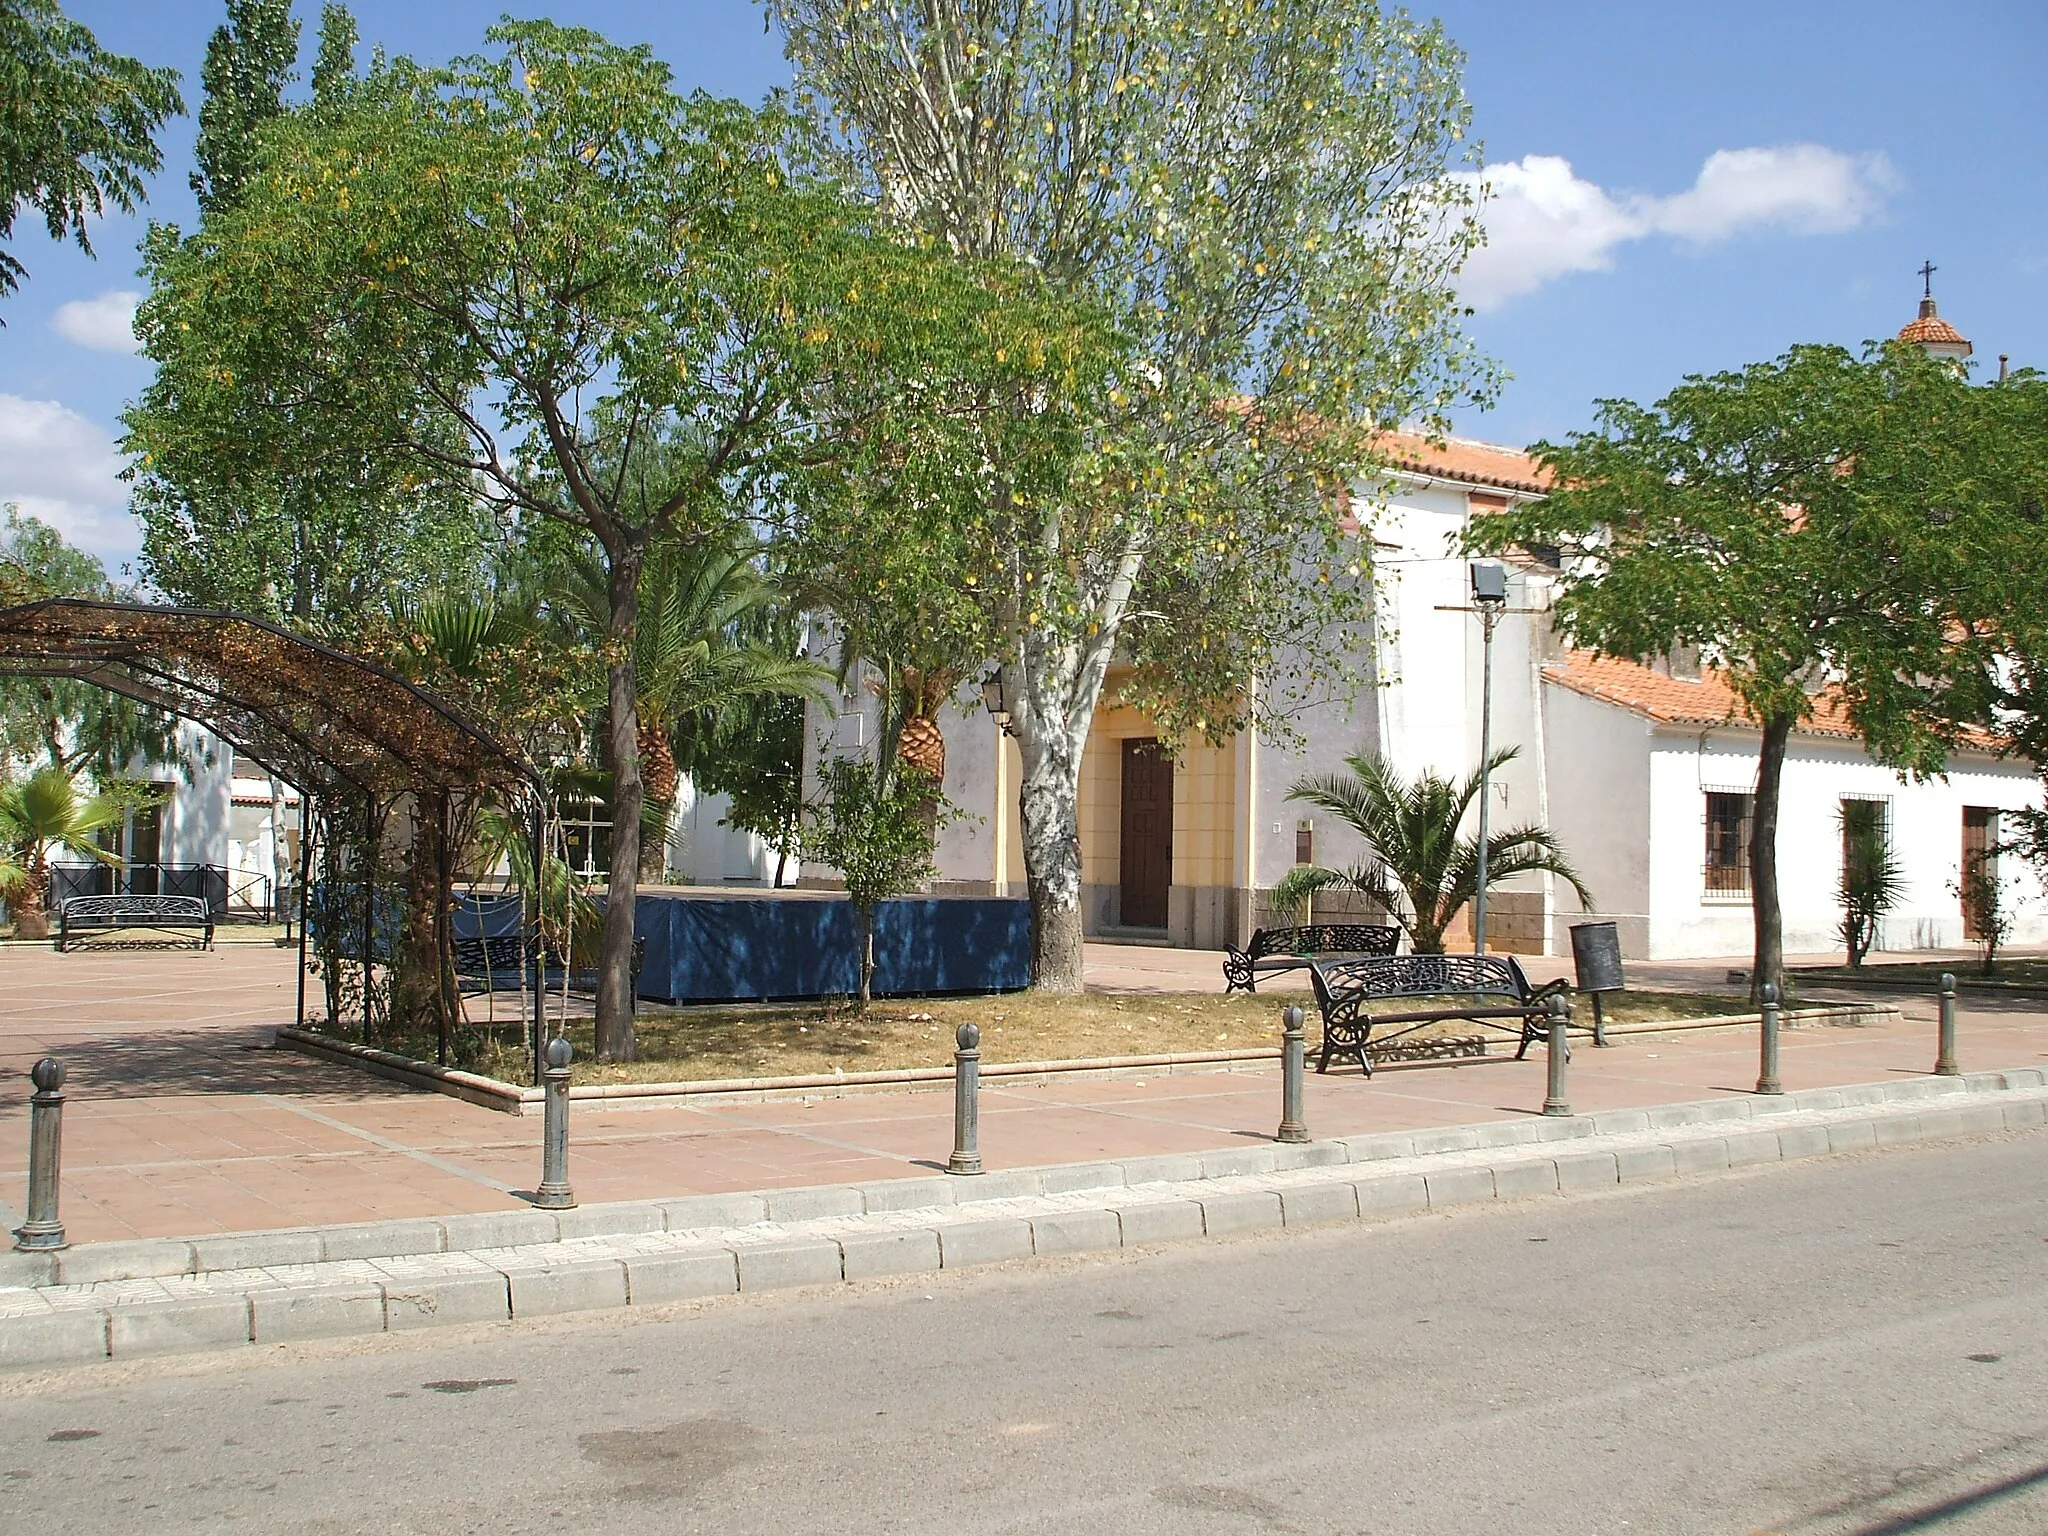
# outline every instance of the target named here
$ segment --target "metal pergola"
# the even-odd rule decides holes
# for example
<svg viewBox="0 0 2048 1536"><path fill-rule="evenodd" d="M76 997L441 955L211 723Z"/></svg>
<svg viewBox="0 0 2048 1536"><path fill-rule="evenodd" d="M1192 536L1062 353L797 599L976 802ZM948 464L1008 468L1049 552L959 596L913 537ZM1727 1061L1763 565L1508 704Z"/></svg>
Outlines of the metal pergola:
<svg viewBox="0 0 2048 1536"><path fill-rule="evenodd" d="M355 812L373 839L383 813L406 796L436 809L445 836L450 798L495 793L522 815L537 854L544 845L549 799L544 780L523 755L448 699L382 666L256 616L229 611L71 598L51 598L0 608L0 677L65 678L85 682L205 727L262 768L299 788L301 797L300 892L305 892L312 844L307 801L316 801L322 819ZM361 874L370 890L360 956L366 982L376 944L368 918L376 906L373 868ZM304 1021L305 924L300 925L299 1014ZM540 1039L540 989L536 978L534 1040Z"/></svg>

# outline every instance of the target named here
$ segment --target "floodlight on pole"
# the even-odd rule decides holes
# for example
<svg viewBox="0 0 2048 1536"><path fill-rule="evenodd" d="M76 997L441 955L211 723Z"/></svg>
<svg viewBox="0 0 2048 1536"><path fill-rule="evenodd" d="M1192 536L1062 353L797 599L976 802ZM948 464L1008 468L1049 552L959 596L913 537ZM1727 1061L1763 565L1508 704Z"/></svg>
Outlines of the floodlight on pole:
<svg viewBox="0 0 2048 1536"><path fill-rule="evenodd" d="M1483 639L1481 764L1480 768L1476 874L1473 919L1474 953L1486 954L1489 816L1490 807L1492 647L1495 629L1506 607L1508 597L1506 568L1498 562L1476 561L1469 564L1471 595L1481 620Z"/></svg>

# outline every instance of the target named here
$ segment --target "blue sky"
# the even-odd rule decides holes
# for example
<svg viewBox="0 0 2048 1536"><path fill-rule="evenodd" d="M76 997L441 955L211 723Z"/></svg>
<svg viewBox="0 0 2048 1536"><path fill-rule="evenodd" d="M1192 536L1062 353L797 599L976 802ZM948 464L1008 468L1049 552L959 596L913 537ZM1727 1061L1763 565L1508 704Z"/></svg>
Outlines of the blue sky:
<svg viewBox="0 0 2048 1536"><path fill-rule="evenodd" d="M1470 57L1466 80L1494 186L1491 248L1469 275L1473 336L1514 375L1497 409L1460 416L1461 433L1516 445L1588 424L1596 397L1654 398L1685 374L1739 366L1803 341L1854 343L1895 330L1915 313L1921 261L1933 259L1940 310L1974 341L1983 365L2048 366L2048 121L2039 110L2039 80L2048 63L2048 7L2035 0L1973 0L1973 4L1723 0L1712 6L1554 0L1449 0L1434 9ZM144 217L111 219L95 229L96 263L20 224L12 249L32 275L0 312L0 500L15 500L119 564L136 547L112 442L120 408L147 382L147 364L119 349L144 218L194 220L187 184L194 120L170 126L165 167ZM552 12L625 41L649 41L682 83L754 100L788 72L753 0L587 1ZM223 15L219 0L65 0L105 46L181 70L192 109L206 37ZM361 1L355 7L365 40L435 61L474 48L505 0ZM317 0L300 0L310 34Z"/></svg>

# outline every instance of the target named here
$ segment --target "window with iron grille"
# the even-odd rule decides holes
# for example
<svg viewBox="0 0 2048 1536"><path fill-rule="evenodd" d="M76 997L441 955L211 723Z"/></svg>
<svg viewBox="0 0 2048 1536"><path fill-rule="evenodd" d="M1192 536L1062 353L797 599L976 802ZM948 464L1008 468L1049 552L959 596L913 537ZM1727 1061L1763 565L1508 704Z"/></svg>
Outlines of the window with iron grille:
<svg viewBox="0 0 2048 1536"><path fill-rule="evenodd" d="M1754 796L1746 793L1706 791L1704 886L1707 895L1738 896L1750 893L1750 849L1752 840Z"/></svg>

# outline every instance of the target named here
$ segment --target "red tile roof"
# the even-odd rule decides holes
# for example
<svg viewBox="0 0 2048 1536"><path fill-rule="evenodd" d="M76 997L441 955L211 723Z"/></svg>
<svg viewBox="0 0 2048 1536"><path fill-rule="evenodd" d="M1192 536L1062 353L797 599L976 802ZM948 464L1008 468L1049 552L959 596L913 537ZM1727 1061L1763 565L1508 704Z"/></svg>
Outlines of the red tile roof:
<svg viewBox="0 0 2048 1536"><path fill-rule="evenodd" d="M1969 355L1973 350L1971 343L1949 322L1939 317L1935 301L1930 295L1920 301L1917 317L1898 332L1898 340L1920 345L1945 345L1960 348L1964 355Z"/></svg>
<svg viewBox="0 0 2048 1536"><path fill-rule="evenodd" d="M1755 718L1720 672L1707 667L1697 681L1672 677L1640 663L1572 650L1564 662L1544 667L1545 678L1573 691L1663 723L1707 726L1722 725L1756 728ZM1853 739L1857 736L1838 693L1828 690L1815 697L1813 715L1798 728L1805 733Z"/></svg>
<svg viewBox="0 0 2048 1536"><path fill-rule="evenodd" d="M1972 345L1947 321L1937 316L1917 318L1898 332L1899 339L1914 344L1946 344L1968 348Z"/></svg>
<svg viewBox="0 0 2048 1536"><path fill-rule="evenodd" d="M1520 450L1459 438L1445 438L1433 442L1420 434L1389 431L1378 438L1378 448L1388 465L1395 469L1464 482L1538 494L1548 491L1551 477L1541 465Z"/></svg>
<svg viewBox="0 0 2048 1536"><path fill-rule="evenodd" d="M1659 723L1756 729L1755 717L1718 670L1705 667L1699 680L1676 679L1642 664L1581 651L1569 651L1564 662L1544 667L1544 678L1577 693L1620 707ZM1859 739L1840 691L1831 686L1814 697L1812 714L1796 728L1799 733L1842 739ZM2004 745L1998 737L1977 728L1965 728L1962 741L1973 749L1996 752Z"/></svg>

